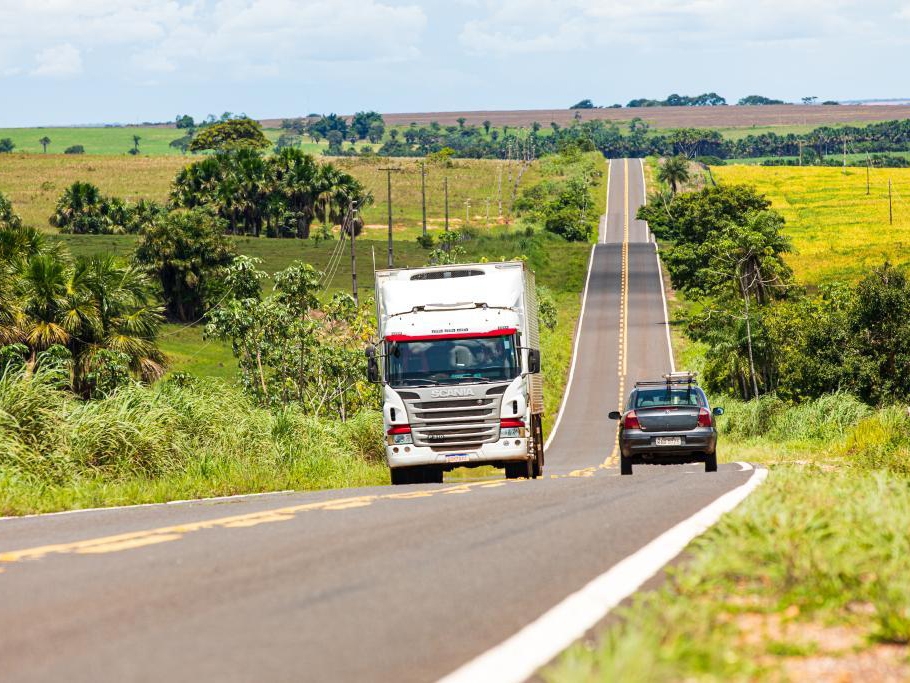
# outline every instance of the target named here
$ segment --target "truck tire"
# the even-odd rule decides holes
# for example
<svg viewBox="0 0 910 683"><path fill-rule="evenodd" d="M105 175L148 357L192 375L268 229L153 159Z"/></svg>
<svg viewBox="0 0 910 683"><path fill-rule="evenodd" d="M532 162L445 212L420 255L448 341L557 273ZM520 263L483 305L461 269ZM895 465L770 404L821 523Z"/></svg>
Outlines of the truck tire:
<svg viewBox="0 0 910 683"><path fill-rule="evenodd" d="M531 417L532 429L532 437L534 445L535 458L532 464L532 474L533 478L537 478L542 475L544 464L544 442L542 430L542 420L541 416L537 415Z"/></svg>
<svg viewBox="0 0 910 683"><path fill-rule="evenodd" d="M416 475L419 473L414 471L420 468L414 467L393 467L389 472L392 479L392 486L401 486L409 484L417 484L420 480Z"/></svg>
<svg viewBox="0 0 910 683"><path fill-rule="evenodd" d="M633 475L632 465L631 461L624 456L620 455L620 465L621 475Z"/></svg>
<svg viewBox="0 0 910 683"><path fill-rule="evenodd" d="M535 459L530 458L529 459L512 463L506 463L505 468L505 475L507 479L516 479L523 478L532 479Z"/></svg>
<svg viewBox="0 0 910 683"><path fill-rule="evenodd" d="M705 455L705 472L716 472L718 468L716 451Z"/></svg>
<svg viewBox="0 0 910 683"><path fill-rule="evenodd" d="M443 483L444 471L441 467L425 466L422 468L423 472L423 477L422 481L425 483L436 483L440 484Z"/></svg>

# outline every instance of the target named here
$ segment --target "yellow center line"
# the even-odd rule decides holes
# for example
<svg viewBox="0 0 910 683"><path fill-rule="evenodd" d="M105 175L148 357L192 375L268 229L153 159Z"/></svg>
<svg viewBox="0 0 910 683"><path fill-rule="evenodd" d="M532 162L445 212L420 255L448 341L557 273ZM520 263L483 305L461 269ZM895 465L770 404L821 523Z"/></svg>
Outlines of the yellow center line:
<svg viewBox="0 0 910 683"><path fill-rule="evenodd" d="M621 253L621 273L618 360L617 367L618 371L619 405L621 409L625 399L625 384L627 372L628 354L628 326L629 271L628 264L629 259L630 209L629 166L628 159L625 159L623 168L624 174L624 191L623 238ZM617 464L619 456L619 430L617 426L612 452L598 468L607 469Z"/></svg>
<svg viewBox="0 0 910 683"><path fill-rule="evenodd" d="M404 500L453 493L465 493L474 488L490 488L490 482L473 482L429 490L399 493L366 495L321 501L250 513L136 531L96 538L28 548L0 553L0 564L41 559L52 554L100 554L116 552L182 539L185 535L208 529L233 529L253 527L262 524L293 520L300 513L314 511L341 511L365 507L381 500ZM520 480L496 483L502 485ZM0 565L0 574L4 569Z"/></svg>

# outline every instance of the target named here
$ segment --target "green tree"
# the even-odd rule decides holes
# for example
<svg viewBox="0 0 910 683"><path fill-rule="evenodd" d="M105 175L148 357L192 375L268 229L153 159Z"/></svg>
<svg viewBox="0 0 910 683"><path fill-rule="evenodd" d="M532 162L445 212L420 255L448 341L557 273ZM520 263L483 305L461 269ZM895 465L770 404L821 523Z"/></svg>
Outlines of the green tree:
<svg viewBox="0 0 910 683"><path fill-rule="evenodd" d="M370 125L367 136L371 143L378 143L381 141L385 131L385 125L380 121L375 121ZM397 130L395 130L396 134Z"/></svg>
<svg viewBox="0 0 910 683"><path fill-rule="evenodd" d="M591 109L596 108L591 99L584 99L568 108L573 110L578 109Z"/></svg>
<svg viewBox="0 0 910 683"><path fill-rule="evenodd" d="M51 139L47 136L46 135L39 139L39 142L42 146L44 154L45 153L47 152L47 148L50 143L51 143Z"/></svg>
<svg viewBox="0 0 910 683"><path fill-rule="evenodd" d="M60 229L62 233L77 234L99 234L109 232L111 224L107 211L106 202L98 187L88 182L76 181L63 192L56 205L55 210L49 220L51 225Z"/></svg>
<svg viewBox="0 0 910 683"><path fill-rule="evenodd" d="M658 181L668 184L673 194L676 194L680 185L688 181L690 177L688 166L688 159L681 155L665 159L659 166L656 175Z"/></svg>
<svg viewBox="0 0 910 683"><path fill-rule="evenodd" d="M68 147L64 150L64 154L85 154L85 149L83 145L75 144L77 145L72 145Z"/></svg>
<svg viewBox="0 0 910 683"><path fill-rule="evenodd" d="M2 138L0 141L0 153L10 153L14 150L15 146L11 138Z"/></svg>
<svg viewBox="0 0 910 683"><path fill-rule="evenodd" d="M208 126L196 134L190 144L189 149L193 151L201 151L208 150L223 151L245 149L260 150L269 148L271 144L263 132L260 124L248 118L238 118L236 119L228 119Z"/></svg>
<svg viewBox="0 0 910 683"><path fill-rule="evenodd" d="M200 319L206 312L213 291L217 284L219 270L230 264L236 255L233 245L228 241L217 221L201 210L172 212L145 229L134 254L135 261L160 284L167 317L173 320L188 322Z"/></svg>
<svg viewBox="0 0 910 683"><path fill-rule="evenodd" d="M10 200L0 192L0 230L17 229L22 225L20 217L14 211L13 206Z"/></svg>
<svg viewBox="0 0 910 683"><path fill-rule="evenodd" d="M195 122L192 116L184 114L185 115L178 115L175 120L175 127L178 129L186 129L193 130L196 126Z"/></svg>
<svg viewBox="0 0 910 683"><path fill-rule="evenodd" d="M371 129L378 123L384 129L385 126L383 118L378 112L372 111L362 111L354 114L351 121L350 127L356 135L358 140L362 140L369 137Z"/></svg>

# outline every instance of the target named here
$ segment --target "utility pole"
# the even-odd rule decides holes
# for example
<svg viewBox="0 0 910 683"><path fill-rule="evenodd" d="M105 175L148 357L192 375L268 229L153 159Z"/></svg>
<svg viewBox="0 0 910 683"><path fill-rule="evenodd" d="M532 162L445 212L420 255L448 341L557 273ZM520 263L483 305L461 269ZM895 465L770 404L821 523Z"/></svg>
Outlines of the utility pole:
<svg viewBox="0 0 910 683"><path fill-rule="evenodd" d="M352 292L355 303L359 308L359 302L357 280L355 242L355 236L356 202L350 200L348 209L347 220L348 228L350 236L350 252L351 262L352 284Z"/></svg>
<svg viewBox="0 0 910 683"><path fill-rule="evenodd" d="M421 174L422 206L422 233L425 238L427 235L427 217L426 194L426 166L424 160L421 163Z"/></svg>
<svg viewBox="0 0 910 683"><path fill-rule="evenodd" d="M870 162L867 158L867 196L870 195L871 188L870 183Z"/></svg>
<svg viewBox="0 0 910 683"><path fill-rule="evenodd" d="M383 167L377 170L387 171L387 195L388 217L388 268L394 268L393 249L393 222L392 201L391 172L400 172L401 168Z"/></svg>
<svg viewBox="0 0 910 683"><path fill-rule="evenodd" d="M445 210L445 232L448 233L449 231L449 204L448 183L448 179L446 175L444 178ZM449 247L447 240L445 243L445 250L448 251Z"/></svg>
<svg viewBox="0 0 910 683"><path fill-rule="evenodd" d="M485 202L486 206L486 218L485 227L489 229L490 221L490 198L486 198Z"/></svg>
<svg viewBox="0 0 910 683"><path fill-rule="evenodd" d="M803 155L802 151L803 147L803 142L800 138L800 140L798 140L799 152L799 164L797 164L801 167L802 165Z"/></svg>
<svg viewBox="0 0 910 683"><path fill-rule="evenodd" d="M469 215L470 213L471 199L469 198L465 200L466 215L465 221L465 225L466 227L469 223Z"/></svg>
<svg viewBox="0 0 910 683"><path fill-rule="evenodd" d="M499 218L502 218L502 161L498 166L498 214Z"/></svg>
<svg viewBox="0 0 910 683"><path fill-rule="evenodd" d="M843 142L843 172L846 176L847 170L846 171L847 164L846 156L847 150L847 139L844 135Z"/></svg>
<svg viewBox="0 0 910 683"><path fill-rule="evenodd" d="M889 224L893 226L893 215L892 192L892 181L889 177L888 186L889 212Z"/></svg>

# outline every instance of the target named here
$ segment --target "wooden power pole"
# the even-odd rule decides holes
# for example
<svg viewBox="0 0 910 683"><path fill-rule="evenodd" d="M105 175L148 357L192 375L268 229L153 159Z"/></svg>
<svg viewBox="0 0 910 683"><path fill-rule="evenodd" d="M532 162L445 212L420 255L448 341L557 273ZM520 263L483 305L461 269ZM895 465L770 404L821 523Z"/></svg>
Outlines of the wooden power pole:
<svg viewBox="0 0 910 683"><path fill-rule="evenodd" d="M347 221L350 238L350 252L352 280L352 292L355 303L359 308L359 302L357 281L356 260L355 241L356 203L350 200L347 215Z"/></svg>
<svg viewBox="0 0 910 683"><path fill-rule="evenodd" d="M425 162L421 162L421 179L422 201L422 233L425 238L427 235L427 216L426 193L426 167Z"/></svg>
<svg viewBox="0 0 910 683"><path fill-rule="evenodd" d="M394 268L393 243L393 222L392 199L391 172L399 172L401 168L383 167L378 170L387 171L387 195L388 217L388 268Z"/></svg>

